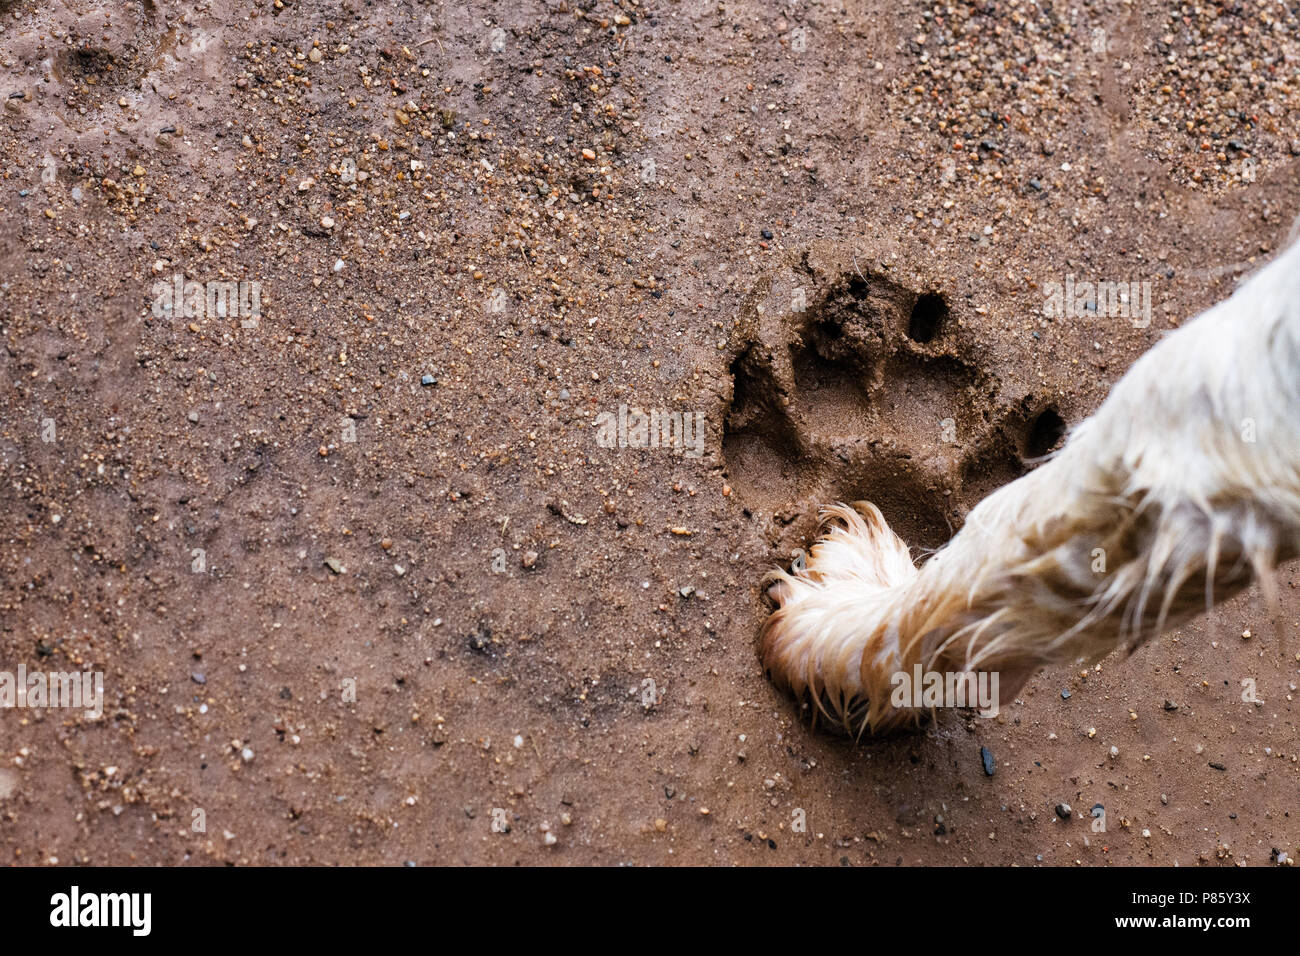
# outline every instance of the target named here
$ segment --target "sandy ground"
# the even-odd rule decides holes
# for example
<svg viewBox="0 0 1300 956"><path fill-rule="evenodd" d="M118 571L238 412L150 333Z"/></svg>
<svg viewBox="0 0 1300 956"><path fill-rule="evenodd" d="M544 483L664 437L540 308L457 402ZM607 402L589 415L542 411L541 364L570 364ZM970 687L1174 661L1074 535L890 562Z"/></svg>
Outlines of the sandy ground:
<svg viewBox="0 0 1300 956"><path fill-rule="evenodd" d="M0 711L0 854L12 863L1267 865L1300 852L1296 639L1282 650L1256 591L1125 659L1043 672L993 721L948 711L922 732L858 745L823 732L765 680L756 657L763 573L807 545L818 504L869 497L918 550L943 543L982 495L1032 466L1160 336L1218 299L1284 243L1300 204L1300 23L1279 4L973 3L545 2L521 3L0 0L4 212L0 227L0 670L103 672L103 714L35 707ZM599 436L620 407L684 414L702 426L696 447L605 447ZM1151 321L1112 310L1044 316L1046 290L1070 277L1145 287ZM1300 608L1293 565L1278 572L1286 624L1295 631ZM250 284L223 314L196 300L226 282ZM201 291L170 303L174 275Z"/></svg>

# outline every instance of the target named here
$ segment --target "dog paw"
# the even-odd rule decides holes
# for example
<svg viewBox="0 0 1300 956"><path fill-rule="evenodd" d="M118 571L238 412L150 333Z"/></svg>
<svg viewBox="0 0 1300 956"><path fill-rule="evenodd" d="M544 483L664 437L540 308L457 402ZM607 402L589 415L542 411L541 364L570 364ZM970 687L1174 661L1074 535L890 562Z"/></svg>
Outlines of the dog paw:
<svg viewBox="0 0 1300 956"><path fill-rule="evenodd" d="M760 655L765 669L779 686L816 708L815 712L848 733L859 733L865 721L882 727L883 701L872 711L870 695L864 691L864 676L872 687L888 686L889 674L899 669L897 636L885 625L907 587L918 575L906 544L889 528L877 507L867 502L856 502L853 507L840 504L822 510L822 535L806 557L795 561L790 571L775 570L767 577L775 609L765 623L760 640Z"/></svg>

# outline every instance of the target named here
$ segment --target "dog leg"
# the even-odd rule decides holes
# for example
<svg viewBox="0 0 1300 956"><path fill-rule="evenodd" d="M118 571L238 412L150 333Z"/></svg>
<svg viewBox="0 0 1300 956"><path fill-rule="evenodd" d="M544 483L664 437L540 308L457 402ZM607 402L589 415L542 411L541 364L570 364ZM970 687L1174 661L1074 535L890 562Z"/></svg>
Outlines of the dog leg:
<svg viewBox="0 0 1300 956"><path fill-rule="evenodd" d="M972 510L962 531L917 570L904 545L871 504L828 509L833 528L815 545L804 568L769 575L777 608L762 629L761 656L775 683L805 697L850 733L878 732L921 719L927 710L890 703L894 677L919 665L926 671L996 673L1005 699L1046 663L1100 657L1122 645L1135 646L1224 600L1257 578L1270 598L1274 565L1300 553L1300 246L1292 247L1230 297L1158 344L1134 364L1093 417L1076 427L1059 453L1028 475L997 490Z"/></svg>

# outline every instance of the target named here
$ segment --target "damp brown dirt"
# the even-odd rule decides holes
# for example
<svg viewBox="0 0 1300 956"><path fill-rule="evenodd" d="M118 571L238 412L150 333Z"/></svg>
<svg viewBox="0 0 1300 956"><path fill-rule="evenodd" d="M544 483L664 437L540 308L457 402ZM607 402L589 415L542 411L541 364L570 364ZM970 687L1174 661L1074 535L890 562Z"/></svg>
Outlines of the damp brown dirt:
<svg viewBox="0 0 1300 956"><path fill-rule="evenodd" d="M1269 30L1099 1L1004 16L1003 5L683 3L241 3L48 4L0 2L0 189L0 672L102 672L104 709L0 709L0 859L11 863L1085 865L1264 865L1299 852L1295 640L1282 652L1255 591L1126 658L1043 671L993 721L951 712L916 734L857 744L826 734L764 678L756 656L764 573L808 547L820 505L873 499L921 558L955 533L979 499L1037 464L1159 337L1220 298L1283 243L1299 206L1294 78L1179 72L1180 59L1285 62L1275 46L1296 24L1280 7ZM1150 315L1045 314L1046 288L1068 281L1149 283ZM1293 564L1277 572L1286 626L1298 612ZM651 411L669 440L645 441Z"/></svg>

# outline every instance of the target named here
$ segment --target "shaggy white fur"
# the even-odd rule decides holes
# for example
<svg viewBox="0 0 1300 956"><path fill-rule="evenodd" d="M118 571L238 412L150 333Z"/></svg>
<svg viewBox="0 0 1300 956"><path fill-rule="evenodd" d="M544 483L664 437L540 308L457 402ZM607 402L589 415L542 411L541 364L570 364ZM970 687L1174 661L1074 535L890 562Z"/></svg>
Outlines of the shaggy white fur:
<svg viewBox="0 0 1300 956"><path fill-rule="evenodd" d="M1005 698L1047 662L1098 658L1124 644L1133 648L1258 580L1275 609L1273 569L1300 549L1300 243L1256 274L1233 295L1158 343L1122 377L1095 415L1076 426L1061 451L1032 472L994 492L971 511L962 530L917 570L905 546L871 504L837 505L824 513L832 529L813 547L805 568L769 575L777 608L763 627L761 657L776 683L811 701L849 733L878 732L918 720L929 711L889 702L895 675L921 667L934 672L996 672Z"/></svg>

